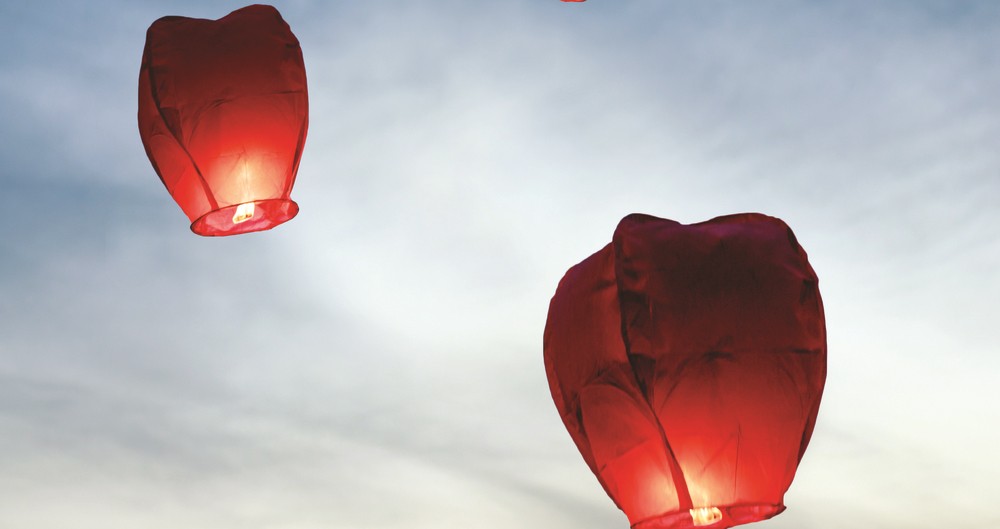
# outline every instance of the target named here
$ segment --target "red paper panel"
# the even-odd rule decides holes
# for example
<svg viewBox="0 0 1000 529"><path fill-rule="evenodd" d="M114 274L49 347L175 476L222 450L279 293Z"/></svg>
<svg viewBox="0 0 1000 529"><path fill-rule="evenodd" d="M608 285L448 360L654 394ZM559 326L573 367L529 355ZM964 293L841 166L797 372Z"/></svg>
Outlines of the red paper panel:
<svg viewBox="0 0 1000 529"><path fill-rule="evenodd" d="M545 332L544 354L549 383L558 410L584 458L610 496L638 529L701 527L723 528L768 518L784 510L783 500L814 427L826 375L826 341L823 311L815 274L790 229L778 218L743 213L688 226L645 215L631 215L620 222L611 244L568 271L552 300Z"/></svg>
<svg viewBox="0 0 1000 529"><path fill-rule="evenodd" d="M148 29L139 80L139 131L149 159L164 185L191 221L191 230L201 235L218 236L270 229L296 216L299 206L290 199L308 126L308 101L305 70L299 43L277 11L271 6L251 5L215 21L168 16L155 21Z"/></svg>

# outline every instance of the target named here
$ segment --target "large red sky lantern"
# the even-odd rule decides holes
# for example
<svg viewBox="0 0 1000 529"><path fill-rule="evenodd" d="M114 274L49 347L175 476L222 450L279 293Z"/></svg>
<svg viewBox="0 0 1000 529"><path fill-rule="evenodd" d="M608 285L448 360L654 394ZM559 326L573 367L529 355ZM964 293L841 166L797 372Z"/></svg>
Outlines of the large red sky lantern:
<svg viewBox="0 0 1000 529"><path fill-rule="evenodd" d="M551 302L544 337L544 358L552 396L566 426L589 467L635 529L706 527L720 529L770 518L784 510L783 497L791 483L814 428L826 375L826 337L824 315L816 276L791 230L781 220L758 214L730 215L691 225L635 213L621 220L609 245L566 272Z"/></svg>
<svg viewBox="0 0 1000 529"><path fill-rule="evenodd" d="M290 198L308 128L308 102L305 70L299 42L274 7L254 4L238 10L216 21L172 16L157 20L148 28L139 79L139 131L149 159L164 185L191 221L191 230L201 236L221 236L269 229L296 216L299 206Z"/></svg>

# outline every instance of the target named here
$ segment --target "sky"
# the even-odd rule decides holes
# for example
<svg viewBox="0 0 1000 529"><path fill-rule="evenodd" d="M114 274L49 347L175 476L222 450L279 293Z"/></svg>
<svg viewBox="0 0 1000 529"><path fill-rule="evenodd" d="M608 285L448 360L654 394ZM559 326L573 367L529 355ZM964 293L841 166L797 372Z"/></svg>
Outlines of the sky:
<svg viewBox="0 0 1000 529"><path fill-rule="evenodd" d="M310 129L292 198L302 207L297 218L270 231L223 238L198 238L156 176L143 150L136 124L138 70L147 26L163 15L218 19L243 5L225 1L95 0L0 1L0 529L91 528L434 529L465 528L626 529L628 524L580 458L551 401L542 362L542 334L550 298L565 271L608 243L619 219L637 211L689 224L732 213L759 212L781 218L794 230L820 280L827 318L829 373L815 433L785 500L788 511L757 526L778 529L1000 527L1000 209L1000 4L993 2L897 1L668 2L661 0L482 0L284 1L275 4L302 44L310 91Z"/></svg>

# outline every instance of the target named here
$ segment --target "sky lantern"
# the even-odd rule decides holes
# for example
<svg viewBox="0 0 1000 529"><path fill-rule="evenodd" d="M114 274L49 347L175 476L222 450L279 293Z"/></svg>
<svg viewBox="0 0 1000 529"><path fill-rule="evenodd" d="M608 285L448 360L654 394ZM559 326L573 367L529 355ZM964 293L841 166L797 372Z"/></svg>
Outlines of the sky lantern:
<svg viewBox="0 0 1000 529"><path fill-rule="evenodd" d="M699 528L720 529L771 518L784 510L783 499L812 434L826 377L826 337L824 315L816 276L791 230L779 219L753 213L721 217L690 225L636 213L621 220L612 243L569 270L560 283L550 305L544 336L544 359L552 396L565 424L586 462L634 529Z"/></svg>
<svg viewBox="0 0 1000 529"><path fill-rule="evenodd" d="M157 20L148 28L139 79L139 131L149 159L164 185L190 220L192 232L206 236L221 236L270 229L295 217L299 206L290 198L308 128L308 102L305 70L299 42L274 7L254 4L238 10L216 21L172 16Z"/></svg>

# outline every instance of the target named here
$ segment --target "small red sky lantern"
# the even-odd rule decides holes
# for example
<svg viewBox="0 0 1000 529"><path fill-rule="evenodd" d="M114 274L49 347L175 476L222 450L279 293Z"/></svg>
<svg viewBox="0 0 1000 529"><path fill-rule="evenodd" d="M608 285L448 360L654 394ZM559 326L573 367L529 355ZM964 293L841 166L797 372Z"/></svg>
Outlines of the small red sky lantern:
<svg viewBox="0 0 1000 529"><path fill-rule="evenodd" d="M544 358L552 396L566 426L588 465L635 529L655 529L705 527L719 529L767 519L785 510L783 500L813 431L826 375L826 340L824 314L815 274L790 229L779 219L757 214L731 215L690 226L637 213L621 220L612 243L566 272L551 302L544 337Z"/></svg>
<svg viewBox="0 0 1000 529"><path fill-rule="evenodd" d="M308 102L305 70L299 42L273 6L251 5L215 21L172 16L157 20L148 28L139 79L139 131L149 159L164 185L191 221L191 231L203 236L221 236L269 229L296 216L299 206L290 198L308 128Z"/></svg>

